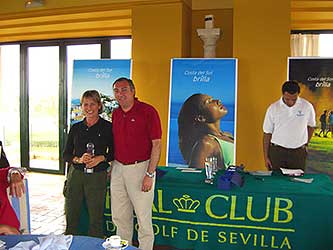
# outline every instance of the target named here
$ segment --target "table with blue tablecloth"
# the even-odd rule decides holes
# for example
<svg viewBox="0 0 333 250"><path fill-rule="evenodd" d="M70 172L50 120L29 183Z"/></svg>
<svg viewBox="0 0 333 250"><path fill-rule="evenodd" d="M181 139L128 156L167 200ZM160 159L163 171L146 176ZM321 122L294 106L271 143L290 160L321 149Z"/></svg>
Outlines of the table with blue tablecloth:
<svg viewBox="0 0 333 250"><path fill-rule="evenodd" d="M70 247L70 250L105 250L102 244L104 241L103 239L85 236L74 236L73 239L72 243ZM6 249L7 249L14 246L18 243L24 241L30 241L32 240L38 243L38 237L41 237L41 235L9 235L7 236L0 236L0 240L6 242ZM124 250L137 250L137 248L131 246L127 246Z"/></svg>

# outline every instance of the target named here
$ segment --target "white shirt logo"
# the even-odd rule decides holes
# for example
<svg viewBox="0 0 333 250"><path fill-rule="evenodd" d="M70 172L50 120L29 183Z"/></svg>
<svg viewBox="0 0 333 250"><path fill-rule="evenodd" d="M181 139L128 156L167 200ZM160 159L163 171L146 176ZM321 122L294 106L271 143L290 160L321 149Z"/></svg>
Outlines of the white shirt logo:
<svg viewBox="0 0 333 250"><path fill-rule="evenodd" d="M299 109L296 115L298 117L300 117L304 116L304 113L300 110Z"/></svg>

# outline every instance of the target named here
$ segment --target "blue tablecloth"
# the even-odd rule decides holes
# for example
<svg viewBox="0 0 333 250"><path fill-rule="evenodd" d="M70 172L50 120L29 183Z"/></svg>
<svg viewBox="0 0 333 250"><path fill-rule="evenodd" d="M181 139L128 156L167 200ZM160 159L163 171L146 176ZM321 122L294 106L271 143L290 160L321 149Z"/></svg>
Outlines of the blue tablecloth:
<svg viewBox="0 0 333 250"><path fill-rule="evenodd" d="M73 239L72 243L70 247L70 250L105 250L102 244L104 240L103 239L85 236L74 236ZM33 240L38 243L38 237L41 235L10 235L6 236L0 236L0 240L6 242L6 247L7 249L14 246L18 243L22 241L29 241ZM129 246L124 249L127 250L135 250L138 249L132 246Z"/></svg>

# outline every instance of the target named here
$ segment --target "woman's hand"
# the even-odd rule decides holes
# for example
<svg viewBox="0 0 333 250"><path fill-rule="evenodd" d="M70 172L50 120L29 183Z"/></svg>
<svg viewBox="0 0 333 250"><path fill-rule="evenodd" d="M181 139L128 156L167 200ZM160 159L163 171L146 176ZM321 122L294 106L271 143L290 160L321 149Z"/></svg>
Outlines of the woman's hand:
<svg viewBox="0 0 333 250"><path fill-rule="evenodd" d="M84 163L85 163L87 168L92 168L96 166L101 162L105 161L105 159L104 155L92 156L88 154L91 157L87 157ZM84 156L86 154L85 152Z"/></svg>
<svg viewBox="0 0 333 250"><path fill-rule="evenodd" d="M86 164L86 165L90 163L91 162L93 157L92 155L88 153L84 153L80 158L80 163Z"/></svg>

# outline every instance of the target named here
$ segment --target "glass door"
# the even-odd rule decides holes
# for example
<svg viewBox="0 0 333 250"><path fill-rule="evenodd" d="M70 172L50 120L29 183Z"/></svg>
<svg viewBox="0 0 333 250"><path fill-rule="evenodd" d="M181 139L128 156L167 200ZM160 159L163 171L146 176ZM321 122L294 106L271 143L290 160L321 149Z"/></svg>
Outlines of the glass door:
<svg viewBox="0 0 333 250"><path fill-rule="evenodd" d="M0 139L3 143L6 154L12 166L22 166L37 172L64 173L64 163L62 155L67 136L72 95L73 61L77 59L98 59L105 58L118 59L131 57L131 39L127 37L118 38L69 39L61 40L20 42L16 44L0 44L0 114L3 119L0 122Z"/></svg>
<svg viewBox="0 0 333 250"><path fill-rule="evenodd" d="M59 171L59 113L59 46L47 46L43 47L28 47L28 78L29 114L29 163L31 169L42 169Z"/></svg>
<svg viewBox="0 0 333 250"><path fill-rule="evenodd" d="M19 108L20 98L20 46L16 44L17 45L6 45L0 46L0 117L1 115L0 124L0 139L1 141L8 160L11 166L21 166L20 149L20 112Z"/></svg>

